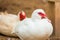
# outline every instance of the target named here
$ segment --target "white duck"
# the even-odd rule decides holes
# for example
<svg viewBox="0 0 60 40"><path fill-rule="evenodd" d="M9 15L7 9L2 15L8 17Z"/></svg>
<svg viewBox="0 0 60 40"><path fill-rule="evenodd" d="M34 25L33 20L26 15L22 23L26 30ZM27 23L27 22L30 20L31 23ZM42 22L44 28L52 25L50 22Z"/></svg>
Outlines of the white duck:
<svg viewBox="0 0 60 40"><path fill-rule="evenodd" d="M51 23L46 16L45 12L41 9L37 9L32 13L32 17L31 18L27 18L24 12L20 13L20 19L23 19L22 21L18 22L17 21L17 25L14 30L15 32L12 33L16 33L18 36L19 37L23 40L44 40L48 38L52 33L53 32L53 28ZM21 17L21 15L22 15L22 16ZM24 19L23 18L24 16Z"/></svg>
<svg viewBox="0 0 60 40"><path fill-rule="evenodd" d="M18 16L13 14L9 14L6 12L0 12L1 13L0 16L0 33L5 34L3 35L14 36L18 37L14 34L11 34L11 33L13 29L13 27L17 26L16 25L17 20L18 22Z"/></svg>

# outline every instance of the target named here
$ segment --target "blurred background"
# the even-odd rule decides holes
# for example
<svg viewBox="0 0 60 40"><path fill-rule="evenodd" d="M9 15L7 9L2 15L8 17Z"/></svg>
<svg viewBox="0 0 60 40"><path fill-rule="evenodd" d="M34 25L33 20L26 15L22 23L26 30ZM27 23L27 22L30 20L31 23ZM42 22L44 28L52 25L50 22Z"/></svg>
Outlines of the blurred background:
<svg viewBox="0 0 60 40"><path fill-rule="evenodd" d="M30 17L32 13L34 10L39 8L44 9L48 17L52 22L54 29L54 31L50 38L50 40L60 40L59 38L60 36L60 0L0 0L0 12L3 11L3 12L6 11L11 14L16 14L17 15L19 11L23 10L24 11L26 12L27 17ZM0 40L7 40L7 38L11 38L11 40L19 40L19 38L10 37L8 36L0 35Z"/></svg>

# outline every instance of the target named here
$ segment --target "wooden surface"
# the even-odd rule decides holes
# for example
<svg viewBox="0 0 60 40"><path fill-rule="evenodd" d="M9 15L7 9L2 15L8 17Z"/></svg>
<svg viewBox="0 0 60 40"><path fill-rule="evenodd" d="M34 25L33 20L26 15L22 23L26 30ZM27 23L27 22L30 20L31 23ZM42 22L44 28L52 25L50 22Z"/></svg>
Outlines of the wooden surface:
<svg viewBox="0 0 60 40"><path fill-rule="evenodd" d="M9 37L5 36L1 36L0 34L0 40L21 40L19 38Z"/></svg>
<svg viewBox="0 0 60 40"><path fill-rule="evenodd" d="M54 2L55 2L55 0L49 0L47 1Z"/></svg>
<svg viewBox="0 0 60 40"><path fill-rule="evenodd" d="M2 36L0 34L0 40L20 40L22 39L12 37ZM52 38L48 38L47 40L60 40L60 37L50 37Z"/></svg>
<svg viewBox="0 0 60 40"><path fill-rule="evenodd" d="M56 9L55 7L55 13L56 11L55 16L55 26L56 30L55 28L56 34L56 36L60 37L60 2L56 2L55 5Z"/></svg>

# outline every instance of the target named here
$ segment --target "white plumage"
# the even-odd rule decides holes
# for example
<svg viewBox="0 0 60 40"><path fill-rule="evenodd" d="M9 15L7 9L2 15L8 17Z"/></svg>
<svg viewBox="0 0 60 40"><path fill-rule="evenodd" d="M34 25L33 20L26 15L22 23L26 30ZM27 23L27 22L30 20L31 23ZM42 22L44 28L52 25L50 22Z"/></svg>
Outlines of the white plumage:
<svg viewBox="0 0 60 40"><path fill-rule="evenodd" d="M13 29L16 25L16 23L18 20L18 16L13 14L9 14L6 12L1 12L0 17L0 33L5 34L3 35L13 36L17 36L15 34L11 34L11 33Z"/></svg>
<svg viewBox="0 0 60 40"><path fill-rule="evenodd" d="M25 18L24 20L17 22L17 27L16 25L14 32L15 30L15 32L18 36L19 37L23 40L44 40L48 38L52 33L53 31L53 27L51 23L52 22L48 22L51 21L46 17L45 12L41 9L36 9L32 14L31 18ZM42 13L42 14L41 15L41 13Z"/></svg>

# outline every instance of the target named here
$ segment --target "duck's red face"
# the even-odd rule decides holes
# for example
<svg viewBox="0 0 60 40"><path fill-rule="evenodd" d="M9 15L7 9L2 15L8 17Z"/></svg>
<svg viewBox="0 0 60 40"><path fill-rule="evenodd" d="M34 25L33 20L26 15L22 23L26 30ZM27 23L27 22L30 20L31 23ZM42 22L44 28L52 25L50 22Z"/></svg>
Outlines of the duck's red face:
<svg viewBox="0 0 60 40"><path fill-rule="evenodd" d="M38 12L38 13L41 17L42 19L46 17L46 14L41 12Z"/></svg>
<svg viewBox="0 0 60 40"><path fill-rule="evenodd" d="M24 13L23 11L19 13L19 15L20 21L24 20L26 18L25 11Z"/></svg>

